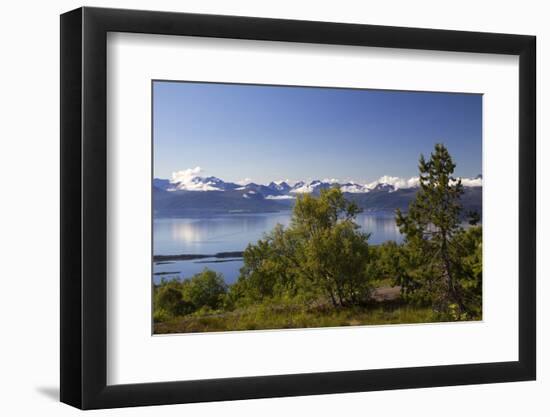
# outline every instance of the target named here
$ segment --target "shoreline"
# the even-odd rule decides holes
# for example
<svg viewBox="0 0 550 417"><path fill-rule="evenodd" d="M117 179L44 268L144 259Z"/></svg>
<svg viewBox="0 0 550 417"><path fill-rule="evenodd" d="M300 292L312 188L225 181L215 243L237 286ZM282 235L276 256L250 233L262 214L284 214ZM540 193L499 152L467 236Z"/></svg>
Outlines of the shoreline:
<svg viewBox="0 0 550 417"><path fill-rule="evenodd" d="M243 258L244 254L244 251L233 251L229 252L221 252L213 254L188 254L166 255L153 255L153 262L179 261L183 261L200 259L213 258L219 259L232 258Z"/></svg>

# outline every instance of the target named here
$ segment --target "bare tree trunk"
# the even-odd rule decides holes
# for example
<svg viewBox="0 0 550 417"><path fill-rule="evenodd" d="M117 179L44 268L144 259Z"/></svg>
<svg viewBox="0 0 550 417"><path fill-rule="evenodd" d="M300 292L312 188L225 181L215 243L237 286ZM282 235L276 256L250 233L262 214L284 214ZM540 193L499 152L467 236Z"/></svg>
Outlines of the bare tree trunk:
<svg viewBox="0 0 550 417"><path fill-rule="evenodd" d="M332 290L331 288L327 288L327 290L329 294L333 307L337 307L337 303Z"/></svg>
<svg viewBox="0 0 550 417"><path fill-rule="evenodd" d="M451 269L451 264L450 257L448 251L447 233L444 229L442 232L443 241L441 250L444 263L444 277L446 285L446 296L447 300L457 304L460 313L464 312L464 306L459 293L458 292L454 278Z"/></svg>

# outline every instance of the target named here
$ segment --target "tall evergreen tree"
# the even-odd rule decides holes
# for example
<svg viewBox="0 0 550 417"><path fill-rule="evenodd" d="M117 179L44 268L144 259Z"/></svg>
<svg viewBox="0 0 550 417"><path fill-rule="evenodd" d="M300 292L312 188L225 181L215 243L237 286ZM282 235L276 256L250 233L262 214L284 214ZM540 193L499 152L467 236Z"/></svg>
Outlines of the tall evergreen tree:
<svg viewBox="0 0 550 417"><path fill-rule="evenodd" d="M405 215L398 209L396 215L397 225L405 236L407 257L409 266L400 279L404 296L409 298L432 303L435 310L442 313L450 314L457 318L462 318L468 311L466 295L461 282L463 275L462 259L465 253L455 237L463 231L460 222L461 207L460 198L464 192L461 180L453 177L455 164L444 144L437 144L428 161L422 155L419 162L420 180L420 189Z"/></svg>

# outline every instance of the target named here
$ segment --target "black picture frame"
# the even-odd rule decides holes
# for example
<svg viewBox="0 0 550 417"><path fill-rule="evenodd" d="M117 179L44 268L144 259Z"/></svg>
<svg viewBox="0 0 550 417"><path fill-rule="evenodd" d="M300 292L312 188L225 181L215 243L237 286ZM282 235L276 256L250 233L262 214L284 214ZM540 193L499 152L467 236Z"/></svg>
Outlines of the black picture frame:
<svg viewBox="0 0 550 417"><path fill-rule="evenodd" d="M536 376L536 118L536 38L531 36L364 25L163 12L92 8L84 7L61 15L61 359L61 401L79 408L88 409L336 393L534 380ZM519 307L519 361L506 362L264 376L107 386L107 275L107 179L106 42L108 32L122 32L345 45L517 55L519 59Z"/></svg>

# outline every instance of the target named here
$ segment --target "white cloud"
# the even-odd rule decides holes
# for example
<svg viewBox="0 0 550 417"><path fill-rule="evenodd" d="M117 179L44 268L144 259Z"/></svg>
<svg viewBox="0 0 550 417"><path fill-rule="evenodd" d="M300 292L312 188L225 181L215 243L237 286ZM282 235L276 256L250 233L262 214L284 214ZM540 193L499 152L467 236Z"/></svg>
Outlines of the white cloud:
<svg viewBox="0 0 550 417"><path fill-rule="evenodd" d="M347 185L341 186L340 188L342 192L353 193L364 193L369 191L369 190L366 186L352 182L351 182Z"/></svg>
<svg viewBox="0 0 550 417"><path fill-rule="evenodd" d="M202 169L198 166L196 167L178 171L172 173L171 183L184 183L188 182L198 175L202 172Z"/></svg>
<svg viewBox="0 0 550 417"><path fill-rule="evenodd" d="M381 177L377 180L372 182L365 185L367 188L372 189L381 184L385 184L393 186L395 190L400 189L407 189L412 188L419 187L420 183L419 177L412 177L408 179L396 177L388 176L386 175ZM476 178L472 179L468 178L461 178L463 185L467 187L478 187L482 186L482 178Z"/></svg>
<svg viewBox="0 0 550 417"><path fill-rule="evenodd" d="M243 186L248 184L254 181L251 180L253 179L246 177L248 178L245 178L236 182L236 184L242 185Z"/></svg>
<svg viewBox="0 0 550 417"><path fill-rule="evenodd" d="M219 191L220 189L216 187L210 182L206 181L198 175L204 171L198 166L196 167L178 171L172 173L172 177L170 182L173 186L167 190L172 191L179 190L194 191Z"/></svg>
<svg viewBox="0 0 550 417"><path fill-rule="evenodd" d="M462 185L468 187L481 187L482 185L482 178L476 178L472 179L468 178L461 178L462 182Z"/></svg>
<svg viewBox="0 0 550 417"><path fill-rule="evenodd" d="M280 200L295 199L295 197L288 195L269 195L265 197L266 199L275 200Z"/></svg>
<svg viewBox="0 0 550 417"><path fill-rule="evenodd" d="M302 194L305 193L312 193L314 190L315 189L315 185L313 185L310 183L306 183L297 188L290 191L292 193Z"/></svg>
<svg viewBox="0 0 550 417"><path fill-rule="evenodd" d="M412 177L408 179L403 178L384 175L377 180L370 183L366 184L366 187L370 189L374 189L377 185L384 184L390 185L394 187L394 189L404 189L411 188L419 186L419 177Z"/></svg>

